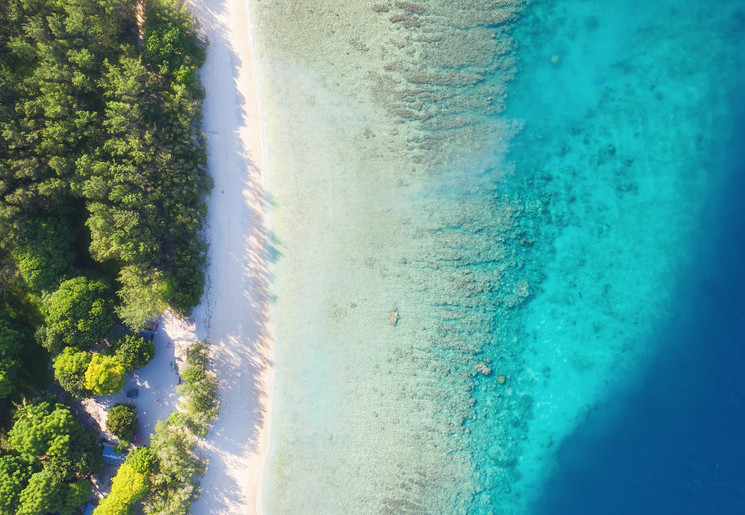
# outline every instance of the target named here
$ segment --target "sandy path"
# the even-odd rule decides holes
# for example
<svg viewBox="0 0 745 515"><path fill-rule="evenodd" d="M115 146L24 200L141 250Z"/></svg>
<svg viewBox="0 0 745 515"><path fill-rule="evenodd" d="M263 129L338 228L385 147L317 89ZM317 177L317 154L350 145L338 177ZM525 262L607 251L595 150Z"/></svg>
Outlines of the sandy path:
<svg viewBox="0 0 745 515"><path fill-rule="evenodd" d="M215 184L209 203L207 230L209 245L206 294L202 305L195 310L198 336L212 343L212 361L220 379L221 413L205 442L210 461L209 470L202 482L202 495L191 511L196 514L242 514L256 512L259 483L268 445L268 408L273 374L271 366L272 350L267 314L267 272L268 240L265 228L258 94L254 71L250 24L245 0L190 0L190 5L209 41L208 57L200 75L206 91L204 126L208 142L208 167Z"/></svg>

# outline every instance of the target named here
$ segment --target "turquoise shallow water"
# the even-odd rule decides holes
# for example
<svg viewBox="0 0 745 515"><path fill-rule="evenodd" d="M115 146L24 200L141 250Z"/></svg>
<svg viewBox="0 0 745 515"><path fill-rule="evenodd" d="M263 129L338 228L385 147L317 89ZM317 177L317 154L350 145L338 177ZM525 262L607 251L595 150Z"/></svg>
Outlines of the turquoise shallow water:
<svg viewBox="0 0 745 515"><path fill-rule="evenodd" d="M524 198L539 192L545 202L545 216L536 220L542 244L529 266L538 268L541 280L530 303L521 312L518 339L523 340L521 386L532 401L528 422L513 471L520 478L509 485L515 497L501 505L506 512L528 510L554 470L553 461L562 441L598 402L608 402L646 375L649 362L661 350L652 335L671 317L680 283L689 280L702 226L702 214L717 198L718 189L733 170L722 160L736 122L743 85L742 67L743 31L740 2L718 2L716 9L693 2L538 2L527 8L514 36L521 44L519 78L511 85L507 114L525 121L525 129L511 155L517 173L503 187ZM485 446L482 477L490 477L489 450L497 446ZM483 428L482 439L500 430L499 420ZM499 494L498 485L480 509L489 510Z"/></svg>
<svg viewBox="0 0 745 515"><path fill-rule="evenodd" d="M269 513L426 512L529 513L556 469L557 449L597 404L609 402L644 375L660 349L650 337L668 320L702 228L700 220L730 169L719 165L734 122L733 105L744 83L739 75L745 16L735 0L718 1L716 8L696 2L543 1L499 3L399 2L342 6L323 1L275 1L256 9L258 47L272 222L280 255L274 274L277 369L270 457L264 496Z"/></svg>
<svg viewBox="0 0 745 515"><path fill-rule="evenodd" d="M515 468L521 478L510 485L525 501L508 502L505 511L528 509L552 473L555 454L563 440L598 402L608 402L646 375L649 361L661 350L652 335L671 317L680 283L689 280L702 228L702 213L717 199L718 188L733 170L723 159L738 116L743 81L742 68L743 31L741 5L737 2L718 2L716 9L693 2L579 2L534 2L525 13L515 37L521 44L521 70L510 90L508 115L525 120L525 130L511 155L516 167L515 177L504 186L526 196L535 190L535 178L542 179L548 214L537 223L547 244L536 256L532 265L539 268L542 279L532 300L521 313L520 338L526 339L521 381L532 401L531 420Z"/></svg>

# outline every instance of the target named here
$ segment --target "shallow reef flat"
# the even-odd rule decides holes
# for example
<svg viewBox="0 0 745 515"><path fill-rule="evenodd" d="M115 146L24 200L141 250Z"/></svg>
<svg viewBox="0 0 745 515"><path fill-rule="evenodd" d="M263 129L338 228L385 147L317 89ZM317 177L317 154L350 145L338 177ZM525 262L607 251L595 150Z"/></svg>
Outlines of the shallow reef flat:
<svg viewBox="0 0 745 515"><path fill-rule="evenodd" d="M275 326L277 338L277 388L274 401L273 446L264 494L268 511L378 512L467 510L475 491L469 431L464 422L473 416L472 392L479 369L488 370L482 350L494 342L496 321L529 297L529 284L514 274L528 246L517 220L526 207L520 202L498 197L497 182L510 172L504 158L510 136L520 127L495 115L504 109L505 87L515 72L510 56L509 24L520 3L476 2L464 9L447 2L397 3L273 2L255 7L267 160L267 188L272 198L271 217L279 254L275 269Z"/></svg>
<svg viewBox="0 0 745 515"><path fill-rule="evenodd" d="M734 44L720 34L727 15L693 26L702 8L687 3L676 13L668 2L628 11L619 0L597 8L587 2L509 1L334 2L317 0L273 0L253 4L270 220L276 250L272 286L277 358L270 455L263 496L268 513L378 513L383 512L524 513L551 472L557 447L588 409L640 369L655 350L648 338L686 264L686 244L716 176L709 166L734 82L722 81L717 68L694 68L707 47L724 66ZM696 102L710 102L709 111L693 109Z"/></svg>

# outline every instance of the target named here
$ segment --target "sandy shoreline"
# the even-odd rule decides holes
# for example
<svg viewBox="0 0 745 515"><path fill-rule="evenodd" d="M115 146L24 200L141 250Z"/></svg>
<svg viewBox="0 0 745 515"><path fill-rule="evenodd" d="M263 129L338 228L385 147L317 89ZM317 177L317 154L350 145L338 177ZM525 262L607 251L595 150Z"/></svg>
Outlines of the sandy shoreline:
<svg viewBox="0 0 745 515"><path fill-rule="evenodd" d="M202 482L202 495L191 511L196 514L257 512L260 481L268 447L268 410L273 381L271 331L268 320L267 269L268 240L265 228L265 222L259 102L253 57L252 34L247 0L190 0L189 4L209 42L206 62L201 71L201 79L206 92L203 127L207 136L209 172L215 183L210 199L206 230L209 245L206 292L202 304L194 312L198 336L211 344L212 363L220 379L221 412L206 440L205 449L210 461L209 470Z"/></svg>

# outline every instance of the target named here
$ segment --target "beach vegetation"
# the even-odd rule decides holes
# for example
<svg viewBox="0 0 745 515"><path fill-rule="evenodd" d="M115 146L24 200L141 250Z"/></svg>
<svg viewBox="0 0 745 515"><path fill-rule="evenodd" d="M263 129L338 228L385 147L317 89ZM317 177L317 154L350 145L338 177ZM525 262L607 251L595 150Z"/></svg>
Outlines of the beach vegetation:
<svg viewBox="0 0 745 515"><path fill-rule="evenodd" d="M129 371L147 366L153 358L155 354L155 345L152 341L137 334L127 333L116 343L116 349L114 354L118 361L124 364Z"/></svg>
<svg viewBox="0 0 745 515"><path fill-rule="evenodd" d="M183 416L183 423L199 436L205 436L219 410L219 405L217 396L218 386L217 377L208 369L209 359L207 346L201 342L197 342L190 347L182 377L183 383L178 387L178 391L183 397L180 412Z"/></svg>
<svg viewBox="0 0 745 515"><path fill-rule="evenodd" d="M208 462L198 454L199 436L205 436L212 423L218 414L217 384L215 376L209 371L209 356L206 344L198 342L190 347L186 365L182 377L184 381L178 390L182 397L178 410L171 415L167 422L159 422L151 439L150 449L154 457L152 485L144 510L149 514L182 515L187 514L192 503L198 499L201 492L199 484L207 469ZM196 413L200 408L204 410L200 413Z"/></svg>
<svg viewBox="0 0 745 515"><path fill-rule="evenodd" d="M153 457L147 448L142 447L135 450L130 453L120 467L116 475L112 480L112 489L101 501L94 511L94 515L128 515L133 512L134 503L145 495L150 487L150 479Z"/></svg>
<svg viewBox="0 0 745 515"><path fill-rule="evenodd" d="M84 376L85 380L84 382L85 388L89 390L95 395L107 395L120 392L124 384L126 369L125 365L114 356L104 355L96 352L92 357Z"/></svg>
<svg viewBox="0 0 745 515"><path fill-rule="evenodd" d="M84 276L80 276L63 282L57 290L44 299L44 324L37 333L41 342L51 353L58 353L65 347L70 346L83 350L91 347L108 335L113 325L113 300L110 295L110 288L101 279L91 279Z"/></svg>
<svg viewBox="0 0 745 515"><path fill-rule="evenodd" d="M138 423L138 418L133 404L117 404L107 412L106 428L110 433L117 437L121 445L127 445L132 441L134 433L137 431Z"/></svg>
<svg viewBox="0 0 745 515"><path fill-rule="evenodd" d="M83 430L70 409L57 400L38 399L48 391L52 377L72 396L106 395L121 390L126 371L147 365L155 352L152 343L131 334L110 346L108 338L122 331L118 323L136 333L170 308L185 316L200 300L204 286L205 245L201 236L211 182L206 173L206 151L200 121L203 96L196 73L206 57L190 14L177 0L147 0L143 42L139 42L134 0L74 0L66 1L0 0L0 233L0 398L6 399L0 419L0 513L73 513L90 492L90 476L101 470L102 458L94 437ZM121 476L111 507L124 506L147 490L147 475L135 468Z"/></svg>
<svg viewBox="0 0 745 515"><path fill-rule="evenodd" d="M101 471L102 459L95 435L86 432L75 419L68 407L50 400L40 400L35 402L21 405L15 415L16 420L8 435L7 444L0 453L0 513L33 514L56 512L63 514L73 514L79 505L87 499L91 491L90 476Z"/></svg>
<svg viewBox="0 0 745 515"><path fill-rule="evenodd" d="M84 351L78 351L71 347L67 347L53 359L54 376L58 383L64 390L77 397L86 397L90 395L90 391L85 385L85 374L91 361L92 355Z"/></svg>
<svg viewBox="0 0 745 515"><path fill-rule="evenodd" d="M151 489L145 505L145 510L147 514L186 515L192 503L196 501L200 495L199 480L206 473L207 463L197 452L198 437L185 426L168 422L158 422L151 438L150 448L155 458Z"/></svg>

